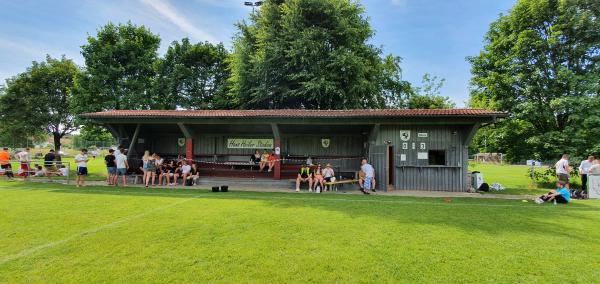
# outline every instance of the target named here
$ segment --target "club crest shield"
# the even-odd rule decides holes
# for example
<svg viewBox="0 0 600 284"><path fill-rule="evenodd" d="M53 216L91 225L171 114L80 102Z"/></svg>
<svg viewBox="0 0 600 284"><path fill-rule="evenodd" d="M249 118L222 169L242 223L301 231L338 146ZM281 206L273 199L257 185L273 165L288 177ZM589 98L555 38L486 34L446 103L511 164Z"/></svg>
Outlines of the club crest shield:
<svg viewBox="0 0 600 284"><path fill-rule="evenodd" d="M323 148L328 148L330 145L330 139L326 138L328 139L321 139L321 143Z"/></svg>
<svg viewBox="0 0 600 284"><path fill-rule="evenodd" d="M410 139L411 134L410 130L400 130L400 137L402 141L409 141Z"/></svg>

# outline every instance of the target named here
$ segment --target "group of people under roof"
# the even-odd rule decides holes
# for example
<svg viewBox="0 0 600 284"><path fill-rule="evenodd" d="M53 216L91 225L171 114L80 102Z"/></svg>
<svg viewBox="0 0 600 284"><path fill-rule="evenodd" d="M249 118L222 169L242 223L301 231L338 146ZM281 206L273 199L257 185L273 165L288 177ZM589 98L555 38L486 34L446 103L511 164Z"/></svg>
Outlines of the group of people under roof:
<svg viewBox="0 0 600 284"><path fill-rule="evenodd" d="M142 157L140 168L131 167L127 155L127 149L120 145L117 149L109 149L104 161L107 171L106 184L116 186L127 186L126 176L133 173L141 175L145 187L166 185L177 186L180 180L182 185L192 185L197 184L200 174L198 165L180 156L176 159L166 161L157 153L152 154L147 150ZM60 162L60 156L51 149L44 157L43 166L36 164L34 168L30 168L30 160L29 147L14 155L21 165L17 175L25 177L32 176L45 176L49 178L53 175L68 175L68 168ZM318 165L312 165L312 161L309 157L306 163L300 166L296 180L296 191L300 191L300 185L307 182L310 192L319 192L328 190L326 183L337 181L335 171L329 163L324 166ZM360 189L365 195L375 191L376 182L374 169L364 158L361 162L361 168L358 174ZM85 186L85 179L88 174L89 153L87 149L81 149L80 153L75 156L76 172L76 187ZM277 157L273 151L261 153L257 150L251 157L251 162L259 165L259 172L266 169L270 173L274 168ZM11 156L7 147L0 151L0 165L3 172L10 180L14 177L10 162ZM93 158L98 154L94 153Z"/></svg>
<svg viewBox="0 0 600 284"><path fill-rule="evenodd" d="M174 186L178 185L180 180L182 185L190 186L196 184L199 178L199 169L195 163L188 162L187 160L180 156L172 160L166 160L156 153L151 154L147 149L141 159L141 164L138 168L134 169L135 174L141 174L143 185L147 188L151 186L162 186L163 182L168 186ZM122 186L126 186L126 175L132 169L126 155L123 154L124 149L120 147L116 150L109 150L109 154L105 156L105 163L107 167L108 176L107 181L108 185L118 186L120 175Z"/></svg>
<svg viewBox="0 0 600 284"><path fill-rule="evenodd" d="M274 168L277 160L277 156L274 151L267 152L269 151L264 150L261 154L259 150L256 150L254 154L250 156L250 163L252 163L259 166L259 172L265 171L263 170L266 169L271 173Z"/></svg>
<svg viewBox="0 0 600 284"><path fill-rule="evenodd" d="M329 163L326 164L324 169L320 164L313 166L311 162L307 162L302 165L298 171L298 174L296 180L296 192L300 192L300 187L302 183L307 183L309 192L314 192L318 193L329 190L331 188L326 185L336 181L335 172ZM362 159L360 169L358 173L358 182L360 190L363 194L369 194L376 191L376 186L375 171L372 165L368 163L367 159Z"/></svg>

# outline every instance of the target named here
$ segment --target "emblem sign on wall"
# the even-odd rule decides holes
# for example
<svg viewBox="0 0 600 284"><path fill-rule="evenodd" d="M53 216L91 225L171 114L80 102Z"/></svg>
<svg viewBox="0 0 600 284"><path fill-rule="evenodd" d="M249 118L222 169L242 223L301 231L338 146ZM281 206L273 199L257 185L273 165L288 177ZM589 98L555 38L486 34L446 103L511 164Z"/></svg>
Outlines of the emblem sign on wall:
<svg viewBox="0 0 600 284"><path fill-rule="evenodd" d="M330 144L330 139L328 138L323 138L325 139L321 139L321 144L323 148L329 148Z"/></svg>

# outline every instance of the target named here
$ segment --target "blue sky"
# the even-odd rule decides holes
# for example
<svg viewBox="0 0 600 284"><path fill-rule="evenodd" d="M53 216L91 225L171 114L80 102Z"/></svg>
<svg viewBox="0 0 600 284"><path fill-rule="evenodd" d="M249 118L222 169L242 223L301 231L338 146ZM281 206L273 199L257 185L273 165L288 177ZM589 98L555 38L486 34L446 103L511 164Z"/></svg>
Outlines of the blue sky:
<svg viewBox="0 0 600 284"><path fill-rule="evenodd" d="M23 71L34 60L43 60L46 54L56 57L63 55L74 59L76 63L83 65L79 47L85 43L86 35L95 35L97 29L110 21L116 23L129 21L148 27L162 38L160 53L162 54L170 42L188 37L195 41L223 42L229 47L235 30L234 23L247 17L251 9L242 5L243 1L229 0L40 0L0 0L0 82L4 83L5 79ZM465 60L466 56L477 54L483 45L483 37L490 23L509 10L516 0L361 0L376 34L371 43L384 47L384 52L402 56L403 78L419 86L423 73L429 73L447 80L441 94L451 97L460 107L468 100L468 85L470 77L470 66Z"/></svg>

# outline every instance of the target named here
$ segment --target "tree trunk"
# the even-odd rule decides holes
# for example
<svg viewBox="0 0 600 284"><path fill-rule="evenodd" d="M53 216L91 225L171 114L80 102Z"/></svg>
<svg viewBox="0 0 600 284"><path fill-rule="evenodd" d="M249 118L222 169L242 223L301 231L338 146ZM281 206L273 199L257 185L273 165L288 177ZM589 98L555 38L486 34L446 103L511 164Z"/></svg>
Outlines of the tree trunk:
<svg viewBox="0 0 600 284"><path fill-rule="evenodd" d="M61 141L62 135L59 135L61 134L55 132L54 134L53 132L54 149L56 152L57 154L60 150L61 146Z"/></svg>

